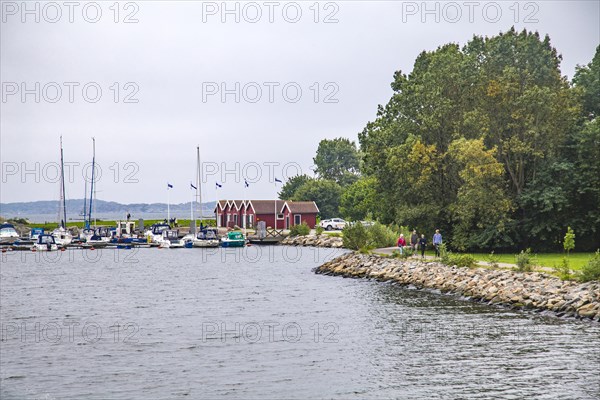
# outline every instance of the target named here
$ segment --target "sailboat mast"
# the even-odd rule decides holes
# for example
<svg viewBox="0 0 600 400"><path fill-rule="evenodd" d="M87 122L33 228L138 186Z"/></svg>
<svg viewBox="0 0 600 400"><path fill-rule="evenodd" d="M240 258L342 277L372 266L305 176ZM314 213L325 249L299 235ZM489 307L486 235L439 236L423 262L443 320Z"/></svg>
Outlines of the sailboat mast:
<svg viewBox="0 0 600 400"><path fill-rule="evenodd" d="M197 146L197 165L196 186L196 201L198 202L199 206L200 221L202 224L202 214L203 208L202 210L201 191L201 171L199 146Z"/></svg>
<svg viewBox="0 0 600 400"><path fill-rule="evenodd" d="M84 179L84 196L83 215L84 225L86 225L87 221L87 179Z"/></svg>
<svg viewBox="0 0 600 400"><path fill-rule="evenodd" d="M93 150L92 171L91 185L90 194L90 199L88 216L89 222L88 224L91 224L92 208L93 199L94 191L94 182L95 162L95 138L92 138L93 142Z"/></svg>
<svg viewBox="0 0 600 400"><path fill-rule="evenodd" d="M64 159L63 154L62 135L60 138L61 160L61 193L62 203L63 219L61 224L62 228L66 228L66 196L65 191L64 168Z"/></svg>

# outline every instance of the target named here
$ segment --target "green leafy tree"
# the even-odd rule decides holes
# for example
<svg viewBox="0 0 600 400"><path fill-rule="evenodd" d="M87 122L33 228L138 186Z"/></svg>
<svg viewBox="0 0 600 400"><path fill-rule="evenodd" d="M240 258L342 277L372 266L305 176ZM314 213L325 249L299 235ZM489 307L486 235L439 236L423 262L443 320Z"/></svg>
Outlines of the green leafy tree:
<svg viewBox="0 0 600 400"><path fill-rule="evenodd" d="M474 40L465 47L465 52L470 59L482 60L476 71L478 92L475 93L474 112L480 122L479 126L487 145L497 147L499 161L504 165L513 195L517 196L522 193L528 180L535 176L541 160L554 153L572 124L576 109L571 102L572 98L569 92L569 83L561 76L560 65L560 57L550 43L549 36L541 39L538 33L533 33L523 30L520 34L513 29L489 38Z"/></svg>
<svg viewBox="0 0 600 400"><path fill-rule="evenodd" d="M600 127L600 117L596 117L591 121L585 121L573 136L572 147L568 156L574 166L567 180L569 208L568 222L576 226L578 233L578 242L579 248L596 249L600 246Z"/></svg>
<svg viewBox="0 0 600 400"><path fill-rule="evenodd" d="M506 244L507 238L505 234L512 204L504 188L505 184L503 179L504 171L503 165L495 157L496 149L486 149L482 139L469 140L462 138L451 143L448 154L454 164L458 166L461 183L457 193L456 201L450 207L454 223L453 242L454 247L463 250L470 248L488 248L500 244Z"/></svg>
<svg viewBox="0 0 600 400"><path fill-rule="evenodd" d="M355 221L364 220L369 215L377 215L378 209L378 198L376 189L377 185L376 178L372 177L361 178L349 186L345 188L340 200L340 212L343 217L349 220Z"/></svg>
<svg viewBox="0 0 600 400"><path fill-rule="evenodd" d="M376 191L383 222L412 225L428 231L437 227L448 233L449 242L462 248L485 247L489 249L507 247L520 242L527 247L556 246L560 243L562 227L566 220L575 227L586 248L597 248L600 241L600 203L598 118L590 120L586 110L595 110L597 56L588 66L579 68L573 89L560 72L561 57L552 46L549 38L532 32L511 30L492 37L474 37L462 48L453 43L419 55L410 74L396 72L392 83L393 95L387 104L378 107L377 116L359 135L362 158L361 173L376 179Z"/></svg>
<svg viewBox="0 0 600 400"><path fill-rule="evenodd" d="M296 191L291 200L298 201L314 201L317 205L319 209L321 218L324 219L335 217L339 215L339 204L341 195L343 190L341 186L334 181L330 180L318 179L320 180L310 180L301 185Z"/></svg>
<svg viewBox="0 0 600 400"><path fill-rule="evenodd" d="M304 175L298 175L291 178L284 183L280 192L278 193L279 199L284 200L289 200L293 198L296 192L300 186L309 181L313 179L307 175L303 174Z"/></svg>
<svg viewBox="0 0 600 400"><path fill-rule="evenodd" d="M592 62L585 66L577 66L573 81L574 85L582 99L583 109L587 117L596 117L600 116L600 46L597 46Z"/></svg>
<svg viewBox="0 0 600 400"><path fill-rule="evenodd" d="M384 220L385 223L395 222L400 225L418 226L421 230L431 231L437 226L450 199L448 198L442 200L440 196L441 192L439 166L442 162L440 155L435 145L428 145L422 142L418 137L410 135L404 144L386 150L387 160L386 168L388 172L381 190L389 192L388 203L390 220Z"/></svg>
<svg viewBox="0 0 600 400"><path fill-rule="evenodd" d="M564 237L563 243L563 247L566 252L568 257L569 253L569 252L575 248L575 234L571 227L568 227L567 232Z"/></svg>
<svg viewBox="0 0 600 400"><path fill-rule="evenodd" d="M355 143L346 138L338 138L330 140L326 139L320 141L316 154L313 160L316 167L315 171L318 176L323 179L332 180L339 184L344 186L353 183L357 179L359 171L359 155Z"/></svg>

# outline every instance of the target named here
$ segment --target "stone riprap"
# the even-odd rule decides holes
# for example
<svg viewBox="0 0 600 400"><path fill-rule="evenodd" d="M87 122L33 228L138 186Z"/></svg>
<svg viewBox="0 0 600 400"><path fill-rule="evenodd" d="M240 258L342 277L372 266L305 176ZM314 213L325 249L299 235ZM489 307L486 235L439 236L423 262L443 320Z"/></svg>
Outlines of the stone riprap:
<svg viewBox="0 0 600 400"><path fill-rule="evenodd" d="M334 248L342 248L343 244L343 239L340 237L331 236L326 234L317 235L313 234L308 235L300 236L288 236L280 242L284 245L299 246L329 247Z"/></svg>
<svg viewBox="0 0 600 400"><path fill-rule="evenodd" d="M524 309L550 310L560 316L571 316L591 319L600 322L600 282L596 281L585 283L570 281L563 281L555 277L539 272L523 273L514 271L479 268L460 268L439 263L408 259L404 260L352 252L338 257L316 268L315 272L319 274L334 275L356 278L369 278L384 281L394 281L404 285L413 285L419 288L437 289L445 293L455 293L472 299Z"/></svg>

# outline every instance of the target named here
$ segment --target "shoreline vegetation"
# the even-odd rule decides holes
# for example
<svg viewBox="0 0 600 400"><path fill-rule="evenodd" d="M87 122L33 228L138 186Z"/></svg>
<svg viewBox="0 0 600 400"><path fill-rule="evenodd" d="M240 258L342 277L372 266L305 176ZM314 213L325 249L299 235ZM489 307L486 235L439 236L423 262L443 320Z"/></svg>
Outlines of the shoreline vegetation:
<svg viewBox="0 0 600 400"><path fill-rule="evenodd" d="M350 252L325 263L314 270L318 274L356 278L363 278L394 282L404 286L413 286L420 289L432 289L465 297L469 300L479 301L495 305L503 305L515 309L549 311L560 317L576 317L600 322L600 282L594 281L583 283L562 280L544 273L534 272L523 273L514 271L448 266L436 261L424 261L413 259L399 259L370 254L361 254L357 252Z"/></svg>
<svg viewBox="0 0 600 400"><path fill-rule="evenodd" d="M338 248L346 250L354 250L344 246L342 235L338 233L332 235L324 232L320 235L316 234L289 236L280 243L284 245L324 247ZM518 268L517 262L518 254L494 254L494 260L499 264L494 266L490 259L490 254L476 253L456 253L457 256L469 256L473 258L474 263L471 267L478 267L497 270L513 270ZM565 253L540 253L542 254L531 254L531 266L532 272L538 269L542 272L558 276L556 269L560 264L565 256ZM569 254L569 266L573 273L570 280L575 279L577 273L593 260L597 253L591 252L583 252ZM367 250L358 250L364 254L371 254L386 257L397 257L397 248L391 247ZM425 254L427 261L433 261L438 262L442 259L435 259L433 250L428 250ZM412 261L419 261L421 257L406 257Z"/></svg>

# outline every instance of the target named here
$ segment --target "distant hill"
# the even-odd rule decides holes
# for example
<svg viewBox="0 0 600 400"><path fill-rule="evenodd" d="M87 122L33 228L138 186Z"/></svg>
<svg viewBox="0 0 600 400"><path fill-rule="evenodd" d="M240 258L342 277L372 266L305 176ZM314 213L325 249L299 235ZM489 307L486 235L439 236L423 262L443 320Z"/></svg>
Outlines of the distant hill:
<svg viewBox="0 0 600 400"><path fill-rule="evenodd" d="M167 203L142 203L124 204L116 202L100 200L99 199L94 202L95 213L99 216L102 215L124 215L130 212L134 218L143 217L149 215L166 214L167 207ZM0 203L0 216L7 218L15 217L26 218L31 218L35 216L48 216L48 220L55 219L58 212L59 204L58 200L53 200L49 201L20 202L10 203ZM76 219L77 216L82 215L84 203L84 199L73 199L66 202L69 220ZM170 204L170 210L172 215L184 216L188 217L190 212L190 203ZM202 203L202 216L208 216L212 215L216 203L212 202ZM199 207L198 203L194 203L194 208L198 214Z"/></svg>

